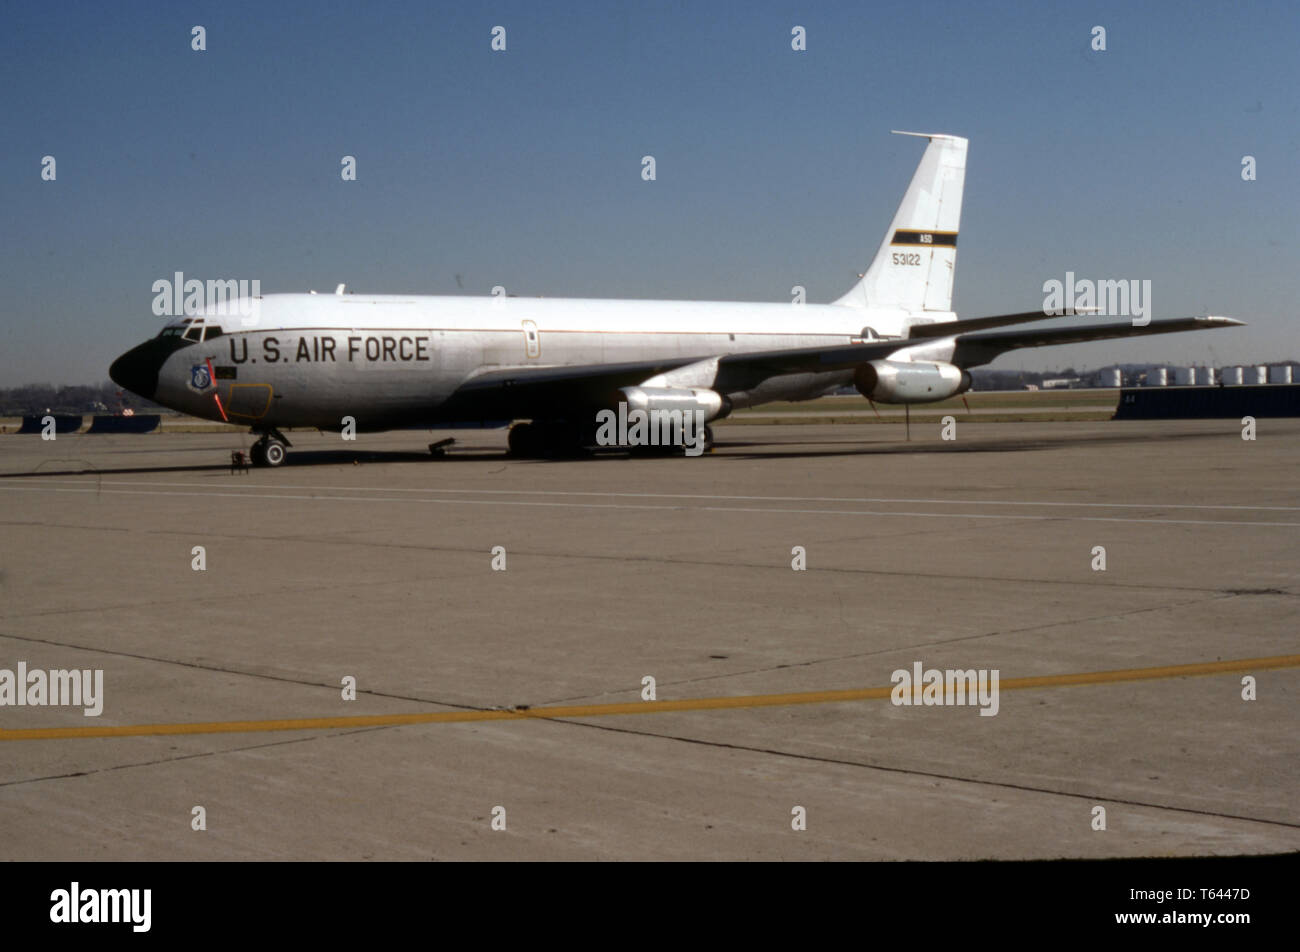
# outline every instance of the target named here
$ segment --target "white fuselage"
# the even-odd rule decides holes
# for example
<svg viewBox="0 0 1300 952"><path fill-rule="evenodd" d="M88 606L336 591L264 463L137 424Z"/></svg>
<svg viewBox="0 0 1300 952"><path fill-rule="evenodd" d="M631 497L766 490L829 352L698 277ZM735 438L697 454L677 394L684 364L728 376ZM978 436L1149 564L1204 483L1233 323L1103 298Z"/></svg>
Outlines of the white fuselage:
<svg viewBox="0 0 1300 952"><path fill-rule="evenodd" d="M483 373L508 368L578 366L652 360L706 359L729 354L841 345L874 338L899 338L899 360L924 347L928 359L942 359L943 342L907 345L903 340L910 324L954 320L952 312L911 315L904 311L835 305L528 298L278 294L232 302L223 314L204 314L206 336L191 327L189 338L205 337L169 354L160 369L155 401L196 416L264 427L307 426L338 428L343 417L353 416L359 429L451 422L438 409L464 381ZM727 395L736 407L769 401L809 399L849 382L851 374L839 371L774 377L755 390ZM168 325L174 335L191 319L177 318Z"/></svg>

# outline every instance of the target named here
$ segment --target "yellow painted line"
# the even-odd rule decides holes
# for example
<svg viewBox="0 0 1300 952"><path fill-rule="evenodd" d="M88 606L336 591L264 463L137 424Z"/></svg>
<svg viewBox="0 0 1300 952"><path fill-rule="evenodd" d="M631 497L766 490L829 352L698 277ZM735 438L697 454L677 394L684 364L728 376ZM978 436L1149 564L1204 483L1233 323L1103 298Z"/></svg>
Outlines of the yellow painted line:
<svg viewBox="0 0 1300 952"><path fill-rule="evenodd" d="M502 710L478 710L264 720L0 730L0 741L230 733L397 726L420 724L570 718L829 703L889 698L894 685L874 688L615 703L557 706ZM1000 680L999 691L1212 675L1270 669L1300 667L1300 654L1191 664L1029 677Z"/></svg>

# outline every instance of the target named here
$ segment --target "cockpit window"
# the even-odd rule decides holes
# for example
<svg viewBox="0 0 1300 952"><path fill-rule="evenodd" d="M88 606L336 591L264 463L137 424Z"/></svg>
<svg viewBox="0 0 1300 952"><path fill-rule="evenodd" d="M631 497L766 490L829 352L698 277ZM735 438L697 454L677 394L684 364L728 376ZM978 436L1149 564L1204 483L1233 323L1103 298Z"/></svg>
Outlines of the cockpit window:
<svg viewBox="0 0 1300 952"><path fill-rule="evenodd" d="M221 327L216 325L206 325L200 321L194 321L187 319L184 325L172 325L164 327L159 333L158 338L174 338L179 337L187 341L200 342L206 339L210 340L224 333Z"/></svg>

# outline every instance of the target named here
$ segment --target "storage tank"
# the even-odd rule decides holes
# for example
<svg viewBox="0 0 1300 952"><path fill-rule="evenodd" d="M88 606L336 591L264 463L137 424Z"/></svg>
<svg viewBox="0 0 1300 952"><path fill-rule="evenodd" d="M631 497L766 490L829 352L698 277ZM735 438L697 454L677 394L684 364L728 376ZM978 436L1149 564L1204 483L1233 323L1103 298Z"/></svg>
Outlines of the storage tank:
<svg viewBox="0 0 1300 952"><path fill-rule="evenodd" d="M1212 386L1215 384L1215 370L1211 367L1196 368L1195 377L1197 385Z"/></svg>
<svg viewBox="0 0 1300 952"><path fill-rule="evenodd" d="M1168 385L1168 376L1167 369L1163 367L1148 369L1146 376L1146 386L1164 387Z"/></svg>
<svg viewBox="0 0 1300 952"><path fill-rule="evenodd" d="M1290 384L1292 381L1292 369L1290 365L1282 365L1268 367L1268 382L1271 384Z"/></svg>
<svg viewBox="0 0 1300 952"><path fill-rule="evenodd" d="M1262 366L1250 367L1247 375L1247 379L1250 384L1257 385L1262 385L1267 383L1267 368Z"/></svg>
<svg viewBox="0 0 1300 952"><path fill-rule="evenodd" d="M1177 367L1175 370L1175 378L1174 382L1176 386L1191 386L1195 384L1195 369L1191 367Z"/></svg>
<svg viewBox="0 0 1300 952"><path fill-rule="evenodd" d="M1122 386L1122 371L1118 368L1108 368L1100 372L1100 386L1106 388L1118 388Z"/></svg>
<svg viewBox="0 0 1300 952"><path fill-rule="evenodd" d="M1226 386L1239 386L1243 384L1243 368L1238 366L1225 368L1222 372L1222 383Z"/></svg>

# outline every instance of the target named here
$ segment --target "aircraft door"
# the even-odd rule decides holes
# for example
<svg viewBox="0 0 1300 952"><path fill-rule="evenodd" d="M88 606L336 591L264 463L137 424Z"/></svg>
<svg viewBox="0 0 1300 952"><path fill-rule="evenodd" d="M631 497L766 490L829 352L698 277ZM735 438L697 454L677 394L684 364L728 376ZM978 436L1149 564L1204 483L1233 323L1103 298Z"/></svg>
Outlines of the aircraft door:
<svg viewBox="0 0 1300 952"><path fill-rule="evenodd" d="M226 410L229 417L250 420L256 420L266 415L272 401L272 387L268 384L232 383L226 401Z"/></svg>
<svg viewBox="0 0 1300 952"><path fill-rule="evenodd" d="M525 351L527 359L537 359L540 355L540 341L539 332L536 323L530 320L526 320L522 322L522 326L524 337Z"/></svg>

